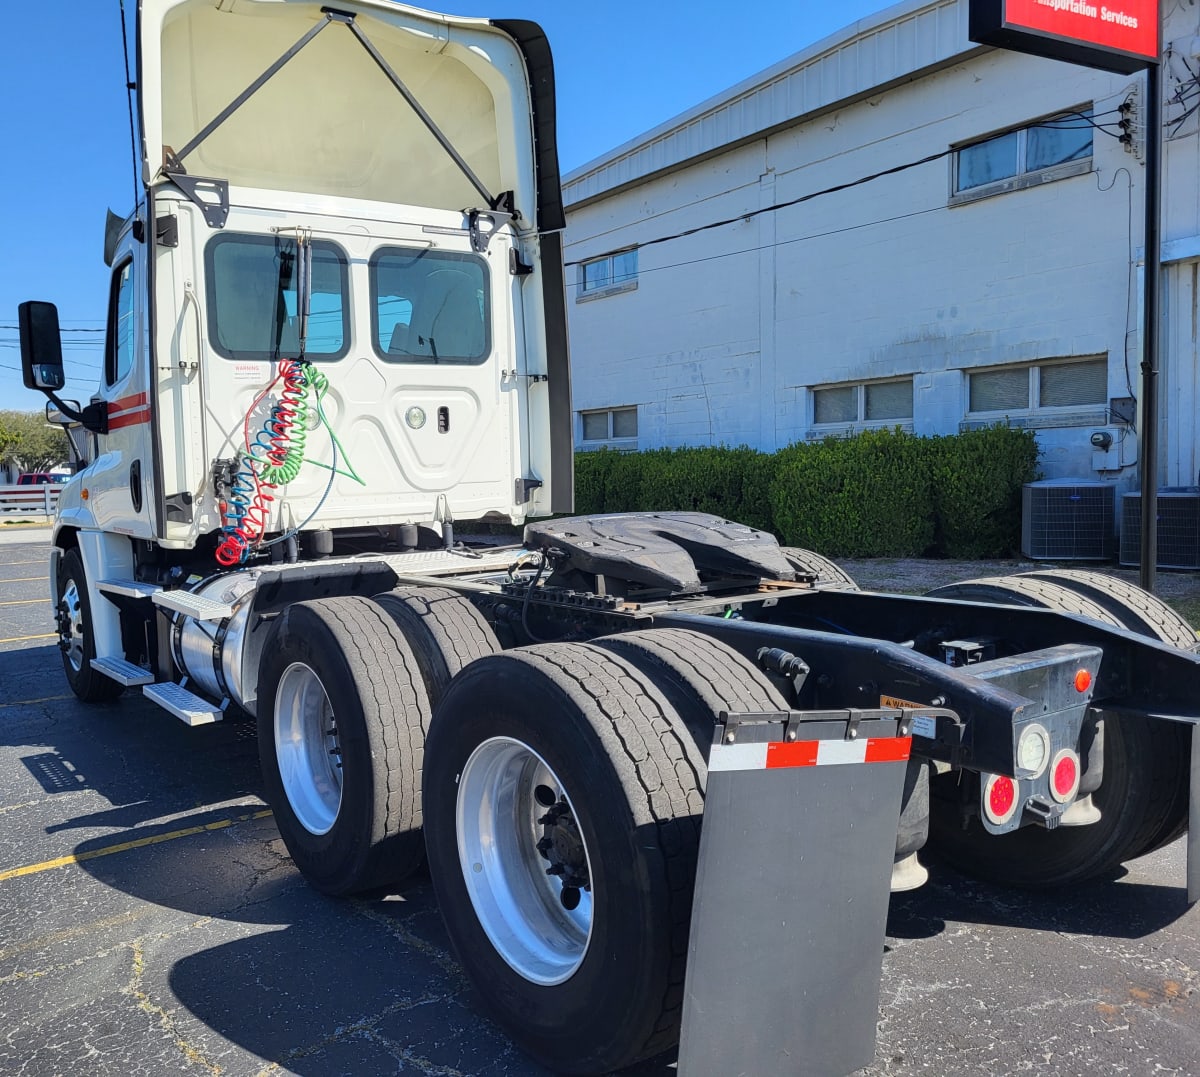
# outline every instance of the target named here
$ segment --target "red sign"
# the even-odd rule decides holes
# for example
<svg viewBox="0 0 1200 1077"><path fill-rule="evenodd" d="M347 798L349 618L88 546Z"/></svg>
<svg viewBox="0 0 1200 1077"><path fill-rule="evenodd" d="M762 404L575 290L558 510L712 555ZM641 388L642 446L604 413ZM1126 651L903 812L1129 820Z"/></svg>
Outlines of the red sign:
<svg viewBox="0 0 1200 1077"><path fill-rule="evenodd" d="M1130 53L1149 59L1156 59L1158 55L1158 0L1117 0L1112 6L1080 0L1007 0L1005 15L1008 26L1051 33L1064 38Z"/></svg>
<svg viewBox="0 0 1200 1077"><path fill-rule="evenodd" d="M970 38L979 42L1111 70L1131 72L1158 61L1160 34L1159 0L988 0L970 0Z"/></svg>

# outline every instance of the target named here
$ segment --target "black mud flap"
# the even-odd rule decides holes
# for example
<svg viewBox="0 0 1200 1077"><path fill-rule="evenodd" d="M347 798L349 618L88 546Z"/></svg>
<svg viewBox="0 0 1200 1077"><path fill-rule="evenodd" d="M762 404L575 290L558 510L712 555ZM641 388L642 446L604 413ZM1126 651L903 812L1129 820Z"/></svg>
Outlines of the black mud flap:
<svg viewBox="0 0 1200 1077"><path fill-rule="evenodd" d="M828 1077L847 1074L872 1063L874 1052L890 881L906 765L911 746L909 719L894 711L771 715L726 715L718 726L711 754L690 938L679 1064L681 1077L782 1074Z"/></svg>
<svg viewBox="0 0 1200 1077"><path fill-rule="evenodd" d="M1200 725L1192 724L1191 735L1189 828L1187 843L1187 899L1190 905L1200 901Z"/></svg>

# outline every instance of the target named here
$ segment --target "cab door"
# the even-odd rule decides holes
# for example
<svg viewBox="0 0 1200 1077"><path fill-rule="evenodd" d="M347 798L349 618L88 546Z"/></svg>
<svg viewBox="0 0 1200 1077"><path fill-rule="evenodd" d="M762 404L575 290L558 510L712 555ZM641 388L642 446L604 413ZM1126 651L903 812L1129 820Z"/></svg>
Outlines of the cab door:
<svg viewBox="0 0 1200 1077"><path fill-rule="evenodd" d="M153 490L151 431L151 393L146 328L144 265L143 246L132 243L128 235L113 263L107 320L104 365L98 399L107 403L108 433L98 436L99 455L89 472L88 501L99 529L142 538L154 537L152 506Z"/></svg>

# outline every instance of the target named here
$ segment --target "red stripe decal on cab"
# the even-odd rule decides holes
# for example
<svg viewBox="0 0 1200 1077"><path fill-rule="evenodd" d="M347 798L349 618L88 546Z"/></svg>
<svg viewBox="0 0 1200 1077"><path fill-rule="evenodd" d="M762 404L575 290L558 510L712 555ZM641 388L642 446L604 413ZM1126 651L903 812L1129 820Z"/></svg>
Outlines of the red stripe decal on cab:
<svg viewBox="0 0 1200 1077"><path fill-rule="evenodd" d="M109 402L108 407L108 411L110 415L124 411L131 410L137 408L148 406L149 402L147 393L143 392L138 394Z"/></svg>
<svg viewBox="0 0 1200 1077"><path fill-rule="evenodd" d="M108 426L109 432L127 427L149 422L151 417L149 407L127 412L114 416L110 415Z"/></svg>

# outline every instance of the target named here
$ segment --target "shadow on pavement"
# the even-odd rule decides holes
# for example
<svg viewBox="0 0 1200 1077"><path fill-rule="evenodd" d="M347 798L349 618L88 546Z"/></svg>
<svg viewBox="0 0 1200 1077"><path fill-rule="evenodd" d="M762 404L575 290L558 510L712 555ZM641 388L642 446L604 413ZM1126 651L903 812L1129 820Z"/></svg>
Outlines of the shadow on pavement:
<svg viewBox="0 0 1200 1077"><path fill-rule="evenodd" d="M941 934L948 922L977 924L1126 939L1142 939L1177 921L1188 912L1185 889L1125 882L1118 879L1098 881L1058 891L1027 891L971 880L943 864L929 863L930 881L920 890L892 895L887 930L891 937L910 939L928 938Z"/></svg>
<svg viewBox="0 0 1200 1077"><path fill-rule="evenodd" d="M21 762L49 797L91 790L110 805L46 826L45 833L93 828L129 828L209 804L260 796L261 786L253 721L240 714L210 726L191 729L142 697L140 690L131 687L110 704L83 704L72 695L63 675L57 646L52 645L3 653L4 673L0 690L3 720L0 724L0 747L16 747Z"/></svg>

